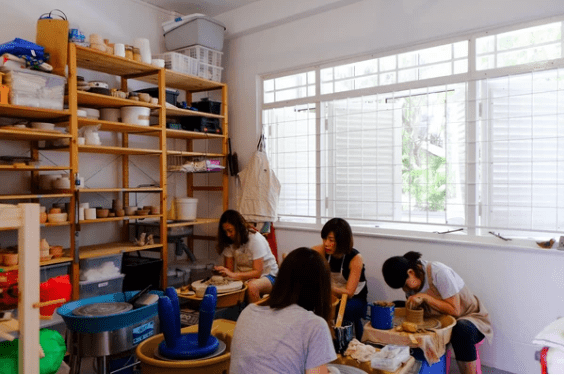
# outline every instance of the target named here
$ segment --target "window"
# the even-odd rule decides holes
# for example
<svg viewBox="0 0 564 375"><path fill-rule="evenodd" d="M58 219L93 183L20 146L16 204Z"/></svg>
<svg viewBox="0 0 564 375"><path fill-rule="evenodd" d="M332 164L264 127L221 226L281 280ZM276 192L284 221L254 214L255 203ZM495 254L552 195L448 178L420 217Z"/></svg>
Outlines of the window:
<svg viewBox="0 0 564 375"><path fill-rule="evenodd" d="M559 173L564 164L564 65L561 55L561 21L501 33L475 37L392 55L374 56L352 62L315 67L303 73L263 78L263 100L262 123L267 139L267 149L273 168L282 184L279 211L280 221L320 223L331 217L342 217L357 225L402 228L455 226L467 229L468 233L481 234L491 230L503 230L504 234L523 235L540 232L561 232L564 228L564 173Z"/></svg>

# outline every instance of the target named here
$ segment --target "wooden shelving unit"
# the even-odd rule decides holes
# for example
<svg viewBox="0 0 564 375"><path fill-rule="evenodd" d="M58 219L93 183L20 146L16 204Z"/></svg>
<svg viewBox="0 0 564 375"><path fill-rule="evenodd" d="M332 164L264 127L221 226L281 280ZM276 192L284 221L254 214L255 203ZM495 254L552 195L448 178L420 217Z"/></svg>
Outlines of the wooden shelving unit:
<svg viewBox="0 0 564 375"><path fill-rule="evenodd" d="M186 160L206 158L220 159L226 168L228 129L227 85L111 55L69 43L68 60L68 93L64 96L69 109L61 111L4 104L0 104L0 116L18 118L33 121L55 122L60 127L68 127L68 133L11 127L0 127L0 141L29 141L31 156L37 158L40 152L69 152L69 161L67 165L30 164L0 165L0 172L18 172L31 174L30 193L15 192L0 195L0 201L23 201L40 202L45 199L62 199L70 202L69 220L62 223L41 223L41 231L56 227L69 227L69 245L63 257L41 262L42 266L71 262L72 268L73 299L79 299L79 282L80 260L136 251L158 251L163 262L161 287L167 287L167 260L168 256L167 233L169 228L194 226L218 223L219 218L199 218L190 222L178 222L167 219L167 179L168 171L167 157L178 157ZM75 178L71 179L71 189L55 191L43 191L36 188L40 172L60 171L74 177L81 171L80 163L86 163L97 154L115 155L121 157L121 186L108 186L89 188L75 186ZM156 215L113 217L91 220L77 220L77 212L80 201L87 201L90 195L100 195L122 199L124 206L130 206L131 194L158 194L160 205L160 214ZM118 77L121 81L121 91L128 91L128 80L138 80L157 86L159 93L158 105L77 90L77 72L79 68ZM120 108L124 106L140 106L151 108L151 116L158 116L158 125L146 126L78 117L78 106L94 108ZM221 92L222 101L221 114L213 114L171 107L165 104L166 87L186 91L186 102L191 102L193 93L216 90ZM157 186L131 187L129 161L130 156L158 159L159 173ZM198 116L220 120L223 134L215 134L166 128L166 119L177 119ZM152 245L138 246L128 240L128 227L130 223L143 223L158 222L160 243ZM106 243L90 244L91 239L81 237L81 231L85 228L102 224L109 225L120 225L123 230L123 240ZM100 125L99 131L118 133L120 145L78 145L78 135L80 127ZM186 174L187 187L186 196L191 196L198 191L220 192L222 209L228 209L228 173L224 168L220 186L194 186L194 173ZM194 142L220 142L221 152L194 152ZM141 136L158 138L158 146L145 147L137 141L132 148L130 136ZM68 146L61 147L39 148L40 141L48 141L68 138ZM183 150L167 150L167 138L187 142ZM17 230L16 227L4 226L1 231ZM16 270L16 267L1 267L5 270Z"/></svg>

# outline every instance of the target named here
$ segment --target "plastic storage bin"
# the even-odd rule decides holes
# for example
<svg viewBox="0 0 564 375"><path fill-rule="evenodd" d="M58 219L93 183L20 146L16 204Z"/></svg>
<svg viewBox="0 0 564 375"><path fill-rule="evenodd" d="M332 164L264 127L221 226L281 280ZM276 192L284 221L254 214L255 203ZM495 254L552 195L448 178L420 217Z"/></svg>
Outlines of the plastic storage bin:
<svg viewBox="0 0 564 375"><path fill-rule="evenodd" d="M183 130L194 131L209 133L221 134L222 130L219 123L219 119L213 118L190 116L181 120L182 128Z"/></svg>
<svg viewBox="0 0 564 375"><path fill-rule="evenodd" d="M44 282L54 277L70 274L70 262L64 263L44 266L40 267L40 282Z"/></svg>
<svg viewBox="0 0 564 375"><path fill-rule="evenodd" d="M178 90L168 89L167 87L166 92L166 96L165 101L175 106L176 106L177 100L178 95L179 97L179 92ZM135 91L137 92L142 93L146 93L150 94L152 97L159 97L159 90L156 86L155 88L149 88Z"/></svg>
<svg viewBox="0 0 564 375"><path fill-rule="evenodd" d="M122 272L125 276L123 283L123 291L132 291L141 290L150 285L152 285L151 289L160 289L160 279L162 267L162 260L160 259L142 257L128 256L124 256L122 264Z"/></svg>
<svg viewBox="0 0 564 375"><path fill-rule="evenodd" d="M6 76L5 79L10 82L9 87L10 87L9 100L10 104L59 110L63 110L64 94L64 90L66 78L57 75L26 69L19 70L15 69L5 71Z"/></svg>
<svg viewBox="0 0 564 375"><path fill-rule="evenodd" d="M203 78L217 82L221 82L222 72L223 68L207 64L202 63L198 63L198 76Z"/></svg>
<svg viewBox="0 0 564 375"><path fill-rule="evenodd" d="M123 253L112 255L107 256L92 258L81 259L79 265L81 271L85 271L91 269L100 268L106 262L112 262L117 269L121 270L122 266L123 257Z"/></svg>
<svg viewBox="0 0 564 375"><path fill-rule="evenodd" d="M197 76L198 74L198 61L190 56L185 55L175 52L169 52L153 56L153 59L161 59L165 60L165 68L174 71L186 74Z"/></svg>
<svg viewBox="0 0 564 375"><path fill-rule="evenodd" d="M116 293L121 293L123 288L123 282L125 275L121 274L114 276L102 280L84 281L79 281L79 298L81 299Z"/></svg>
<svg viewBox="0 0 564 375"><path fill-rule="evenodd" d="M203 99L197 102L192 102L191 105L199 110L199 111L207 113L217 114L219 115L221 111L221 102L211 101L207 98L203 98Z"/></svg>
<svg viewBox="0 0 564 375"><path fill-rule="evenodd" d="M177 52L187 55L197 60L198 62L215 66L220 67L222 66L222 58L223 52L219 51L199 45L195 45L193 46L177 50Z"/></svg>
<svg viewBox="0 0 564 375"><path fill-rule="evenodd" d="M222 23L210 17L203 16L196 16L181 21L171 29L164 34L166 48L170 51L194 45L201 45L213 49L221 51L223 49L224 33L226 29Z"/></svg>

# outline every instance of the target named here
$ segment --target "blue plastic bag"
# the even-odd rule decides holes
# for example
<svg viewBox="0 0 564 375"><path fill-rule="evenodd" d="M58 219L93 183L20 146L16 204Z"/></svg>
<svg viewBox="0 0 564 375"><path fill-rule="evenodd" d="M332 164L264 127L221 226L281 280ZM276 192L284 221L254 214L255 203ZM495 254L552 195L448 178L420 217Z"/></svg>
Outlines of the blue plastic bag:
<svg viewBox="0 0 564 375"><path fill-rule="evenodd" d="M36 59L44 59L44 47L20 38L16 38L9 42L0 45L0 55L5 53L9 53L16 56L27 56L32 57Z"/></svg>

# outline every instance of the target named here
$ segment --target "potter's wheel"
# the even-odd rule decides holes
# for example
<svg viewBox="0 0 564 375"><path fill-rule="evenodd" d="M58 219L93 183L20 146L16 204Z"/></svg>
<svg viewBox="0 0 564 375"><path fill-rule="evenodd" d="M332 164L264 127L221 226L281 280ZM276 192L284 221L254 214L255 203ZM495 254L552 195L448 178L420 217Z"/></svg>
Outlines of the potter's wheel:
<svg viewBox="0 0 564 375"><path fill-rule="evenodd" d="M206 359L210 359L218 356L225 352L225 351L227 347L224 341L218 339L219 346L218 347L215 351L205 356L199 358L189 359L192 361L197 361ZM185 361L188 359L176 359L168 358L160 354L159 352L158 345L155 349L154 354L155 358L160 360L167 361L176 362L181 361Z"/></svg>
<svg viewBox="0 0 564 375"><path fill-rule="evenodd" d="M434 329L441 328L441 324L439 320L435 318L431 317L428 317L424 318L424 322L421 324L417 324L418 329ZM393 319L393 325L394 327L399 326L401 326L404 321L406 321L406 317L405 316L401 316L395 315Z"/></svg>
<svg viewBox="0 0 564 375"><path fill-rule="evenodd" d="M243 282L239 280L230 280L227 284L221 285L216 285L217 294L227 293L243 289ZM197 290L199 288L205 288L209 285L204 282L205 279L196 281L191 284L193 290Z"/></svg>
<svg viewBox="0 0 564 375"><path fill-rule="evenodd" d="M73 315L87 317L101 317L119 314L132 310L133 306L129 303L125 302L108 302L106 303L96 303L85 305L75 308L72 312Z"/></svg>

